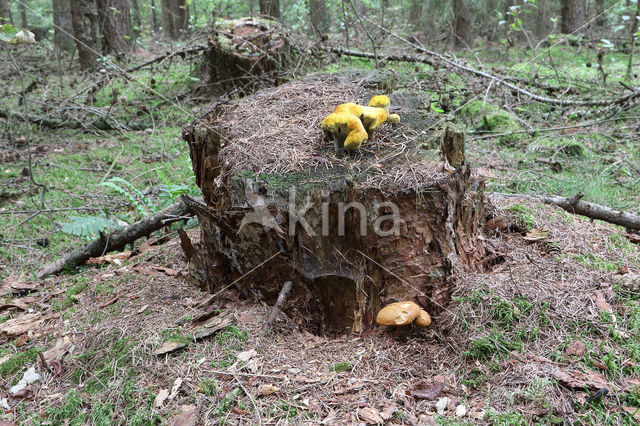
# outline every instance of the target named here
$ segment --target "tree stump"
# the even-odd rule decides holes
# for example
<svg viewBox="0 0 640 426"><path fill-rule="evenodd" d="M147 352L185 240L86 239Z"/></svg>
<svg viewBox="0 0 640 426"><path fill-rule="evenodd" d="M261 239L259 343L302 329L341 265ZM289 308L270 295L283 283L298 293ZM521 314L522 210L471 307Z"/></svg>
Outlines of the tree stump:
<svg viewBox="0 0 640 426"><path fill-rule="evenodd" d="M242 100L222 105L183 129L183 138L188 142L195 176L206 203L196 208L202 231L191 265L193 273L209 291L217 291L233 283L240 291L274 303L284 282L294 282L283 311L315 333L358 333L373 325L379 308L393 301L413 300L435 316L448 304L453 273L477 266L484 252L476 233L483 214L483 188L471 189L470 168L464 161L464 135L448 117L431 115L423 97L406 92L391 93L391 112L400 114L402 121L397 127L386 122L354 155L337 158L332 142L325 141L319 123L337 105L348 101L364 104L391 81L354 73L344 76L318 74L271 89L263 90Z"/></svg>
<svg viewBox="0 0 640 426"><path fill-rule="evenodd" d="M255 89L268 83L275 84L277 77L287 69L294 50L286 34L286 29L280 25L277 21L266 18L243 18L234 20L218 20L208 37L208 46L204 71L204 86L213 86L226 91L231 91L235 90L241 94L252 93Z"/></svg>

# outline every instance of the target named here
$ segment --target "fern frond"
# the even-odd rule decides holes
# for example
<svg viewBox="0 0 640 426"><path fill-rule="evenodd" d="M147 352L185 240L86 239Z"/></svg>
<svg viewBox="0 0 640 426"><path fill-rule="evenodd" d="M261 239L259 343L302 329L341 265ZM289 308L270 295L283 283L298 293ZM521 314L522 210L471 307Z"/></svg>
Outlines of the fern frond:
<svg viewBox="0 0 640 426"><path fill-rule="evenodd" d="M116 220L112 220L97 216L85 216L83 217L73 216L68 217L73 222L63 223L60 225L63 232L85 238L97 238L101 232L108 230L110 231L121 227Z"/></svg>

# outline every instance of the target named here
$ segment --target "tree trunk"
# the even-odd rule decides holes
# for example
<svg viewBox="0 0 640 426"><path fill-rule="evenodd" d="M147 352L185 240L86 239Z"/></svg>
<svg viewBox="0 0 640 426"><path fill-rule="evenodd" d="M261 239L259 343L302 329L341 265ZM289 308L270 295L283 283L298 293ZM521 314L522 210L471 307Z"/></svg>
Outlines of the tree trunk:
<svg viewBox="0 0 640 426"><path fill-rule="evenodd" d="M0 0L0 24L11 23L13 22L11 14L11 10L9 5L8 0Z"/></svg>
<svg viewBox="0 0 640 426"><path fill-rule="evenodd" d="M469 5L467 0L453 0L453 8L455 20L455 48L458 49L464 48L469 46L471 29L471 19Z"/></svg>
<svg viewBox="0 0 640 426"><path fill-rule="evenodd" d="M606 13L604 13L605 9L605 0L595 0L595 24L596 28L601 29L605 28L607 24L607 20Z"/></svg>
<svg viewBox="0 0 640 426"><path fill-rule="evenodd" d="M162 17L163 35L168 38L173 39L177 39L187 30L189 18L188 7L185 0L162 0Z"/></svg>
<svg viewBox="0 0 640 426"><path fill-rule="evenodd" d="M74 42L73 38L74 32L71 13L71 0L52 0L54 27L54 43L57 49L71 52L74 47Z"/></svg>
<svg viewBox="0 0 640 426"><path fill-rule="evenodd" d="M140 34L142 26L142 20L139 5L139 1L137 0L131 0L131 4L133 11L133 15L134 33L136 37Z"/></svg>
<svg viewBox="0 0 640 426"><path fill-rule="evenodd" d="M133 37L129 5L127 0L97 0L99 14L103 38L103 53L115 52L117 54L124 54L129 50L132 44Z"/></svg>
<svg viewBox="0 0 640 426"><path fill-rule="evenodd" d="M151 0L152 20L152 26L154 33L157 33L159 29L158 27L158 23L156 9L155 0Z"/></svg>
<svg viewBox="0 0 640 426"><path fill-rule="evenodd" d="M320 122L337 104L347 99L366 104L374 87L393 87L393 76L377 76L367 82L367 87L357 86L360 76L315 75L260 92L232 103L221 105L183 130L184 139L188 141L194 173L206 204L190 206L198 216L202 234L189 268L207 290L217 292L230 282L242 293L275 303L285 281L293 282L282 311L304 327L318 334L358 333L371 327L380 308L392 301L413 300L436 316L447 307L455 274L478 267L485 252L478 235L479 221L483 216L482 187L472 193L469 166L464 163L464 136L457 126L424 112L422 96L405 92L391 96L391 111L400 113L403 125L396 129L385 123L366 144L368 148L350 159L336 159L332 143L323 140ZM273 125L265 132L264 117L269 117ZM451 165L447 173L441 168L446 162ZM261 116L255 114L256 105L261 105Z"/></svg>
<svg viewBox="0 0 640 426"><path fill-rule="evenodd" d="M72 23L74 30L74 35L76 44L78 51L80 64L83 70L94 70L98 65L97 60L101 55L102 50L101 41L100 24L96 0L71 0Z"/></svg>
<svg viewBox="0 0 640 426"><path fill-rule="evenodd" d="M325 0L309 0L309 10L311 23L316 33L323 34L327 32L329 28L327 17L327 10Z"/></svg>
<svg viewBox="0 0 640 426"><path fill-rule="evenodd" d="M578 32L584 22L584 0L562 0L561 19L561 32L567 34Z"/></svg>
<svg viewBox="0 0 640 426"><path fill-rule="evenodd" d="M547 34L547 25L548 19L546 19L547 12L546 9L546 0L539 0L537 7L537 12L535 30L536 38L540 39L544 38Z"/></svg>
<svg viewBox="0 0 640 426"><path fill-rule="evenodd" d="M409 12L409 22L414 30L416 29L419 24L423 11L423 6L424 0L411 0Z"/></svg>
<svg viewBox="0 0 640 426"><path fill-rule="evenodd" d="M261 14L273 17L274 18L280 18L280 9L279 0L259 0L260 12Z"/></svg>
<svg viewBox="0 0 640 426"><path fill-rule="evenodd" d="M19 3L20 7L20 11L22 28L27 28L28 26L27 16L26 9L25 0Z"/></svg>

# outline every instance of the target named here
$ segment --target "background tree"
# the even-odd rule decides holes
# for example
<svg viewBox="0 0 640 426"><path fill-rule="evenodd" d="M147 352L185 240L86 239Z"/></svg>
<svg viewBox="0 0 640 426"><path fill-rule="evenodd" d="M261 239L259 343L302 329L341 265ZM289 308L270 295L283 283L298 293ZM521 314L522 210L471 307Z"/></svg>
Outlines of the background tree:
<svg viewBox="0 0 640 426"><path fill-rule="evenodd" d="M422 17L423 7L424 0L411 0L408 19L410 24L414 27L412 28L415 29L419 22L421 17Z"/></svg>
<svg viewBox="0 0 640 426"><path fill-rule="evenodd" d="M12 21L11 10L9 6L8 0L0 0L0 24L7 23L11 23Z"/></svg>
<svg viewBox="0 0 640 426"><path fill-rule="evenodd" d="M153 32L157 33L159 29L158 25L157 12L155 0L151 0L152 23Z"/></svg>
<svg viewBox="0 0 640 426"><path fill-rule="evenodd" d="M453 0L453 9L455 21L455 48L459 49L468 46L471 36L471 19L469 7L467 0Z"/></svg>
<svg viewBox="0 0 640 426"><path fill-rule="evenodd" d="M129 50L132 45L133 36L129 4L128 0L97 0L98 10L103 38L102 43L102 53L116 52L120 54Z"/></svg>
<svg viewBox="0 0 640 426"><path fill-rule="evenodd" d="M72 22L76 44L78 50L80 66L85 70L91 70L96 68L98 64L97 61L102 50L100 26L98 10L96 0L71 0L71 6Z"/></svg>
<svg viewBox="0 0 640 426"><path fill-rule="evenodd" d="M19 2L19 4L21 20L21 24L22 28L27 28L28 26L28 22L27 17L25 0Z"/></svg>
<svg viewBox="0 0 640 426"><path fill-rule="evenodd" d="M70 52L73 50L74 44L73 38L74 30L72 22L71 9L71 0L52 0L52 4L54 28L54 45L58 49Z"/></svg>
<svg viewBox="0 0 640 426"><path fill-rule="evenodd" d="M264 15L270 16L275 18L279 18L281 17L280 13L280 9L279 0L259 0L260 13Z"/></svg>
<svg viewBox="0 0 640 426"><path fill-rule="evenodd" d="M567 34L573 33L579 30L584 22L584 0L561 0L561 32Z"/></svg>
<svg viewBox="0 0 640 426"><path fill-rule="evenodd" d="M162 26L164 36L171 39L176 39L182 35L188 28L189 16L188 7L185 0L162 0Z"/></svg>
<svg viewBox="0 0 640 426"><path fill-rule="evenodd" d="M326 33L329 29L327 15L327 9L326 5L325 0L309 0L309 11L311 23L313 28L317 33L321 34Z"/></svg>

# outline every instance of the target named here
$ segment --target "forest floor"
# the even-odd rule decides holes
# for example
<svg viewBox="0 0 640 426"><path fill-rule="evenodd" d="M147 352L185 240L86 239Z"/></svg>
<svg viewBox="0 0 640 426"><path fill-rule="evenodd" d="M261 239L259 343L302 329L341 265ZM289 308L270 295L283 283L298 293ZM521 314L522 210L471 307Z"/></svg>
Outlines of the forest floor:
<svg viewBox="0 0 640 426"><path fill-rule="evenodd" d="M136 72L137 81L114 78L93 93L90 105L119 120L153 123L146 131L63 130L31 127L16 119L4 120L0 141L0 369L0 420L40 424L142 424L287 423L335 423L446 424L481 423L506 424L549 423L636 424L640 419L640 284L628 278L640 273L640 248L628 240L624 229L577 216L525 199L488 196L497 214L515 217L528 229L546 227L550 237L544 242L527 242L520 233L486 234L486 242L501 260L491 271L457 277L451 306L428 328L390 335L378 329L359 336L313 336L294 320L281 316L268 336L259 331L271 308L253 299L240 300L230 291L213 297L196 287L174 227L157 235L158 244L138 246L138 254L125 260L117 256L43 280L33 278L40 267L90 239L98 225L86 217L99 215L128 222L169 205L180 193L199 194L192 175L187 144L181 140L181 128L205 110L210 100L184 99L197 81L197 62L187 59ZM548 106L507 91L487 92L487 85L444 67L395 64L401 86L423 91L435 113L451 113L467 128L467 157L490 191L571 195L583 190L586 200L636 212L640 203L640 124L637 106L607 119L597 109ZM592 50L562 45L548 53L554 62L527 61L526 51L480 51L474 59L527 79L536 73L542 82L591 98L614 98L624 91L614 78L601 85ZM94 81L69 73L63 75L34 52L15 51L19 72L3 61L3 85L8 86L6 107L21 111L21 83L37 82L27 107L40 112L48 103L80 92L83 100ZM42 377L11 397L9 391L32 366ZM323 68L336 72L348 67L371 68L370 62L344 59ZM624 55L610 54L607 64L609 75L623 74ZM195 340L194 331L204 323L220 325L216 334ZM163 344L181 346L168 354L156 354ZM192 240L199 239L197 224L187 224ZM602 119L599 125L570 127ZM563 127L555 132L539 131L551 127ZM148 84L163 96L150 94ZM485 130L507 135L491 136Z"/></svg>

